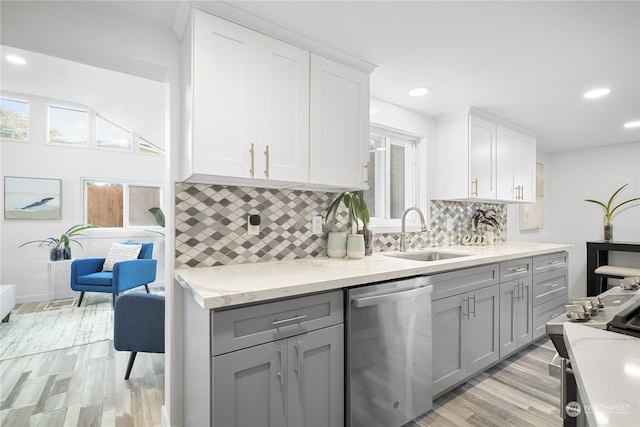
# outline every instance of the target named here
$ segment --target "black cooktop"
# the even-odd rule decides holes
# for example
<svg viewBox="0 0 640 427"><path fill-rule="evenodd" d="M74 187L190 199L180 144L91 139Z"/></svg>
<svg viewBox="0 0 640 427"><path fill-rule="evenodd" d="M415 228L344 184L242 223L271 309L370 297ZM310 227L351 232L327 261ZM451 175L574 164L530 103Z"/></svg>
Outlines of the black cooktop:
<svg viewBox="0 0 640 427"><path fill-rule="evenodd" d="M637 337L640 337L640 300L615 315L612 320L608 325L608 330Z"/></svg>

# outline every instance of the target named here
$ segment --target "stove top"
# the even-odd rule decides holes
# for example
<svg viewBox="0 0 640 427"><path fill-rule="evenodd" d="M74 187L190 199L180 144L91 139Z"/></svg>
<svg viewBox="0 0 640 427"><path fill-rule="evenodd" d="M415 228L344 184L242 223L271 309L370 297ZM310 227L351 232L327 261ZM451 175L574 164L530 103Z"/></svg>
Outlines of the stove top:
<svg viewBox="0 0 640 427"><path fill-rule="evenodd" d="M601 302L605 308L600 308L596 314L591 316L590 320L586 320L580 321L581 324L592 327L602 329L607 329L607 325L612 322L615 316L629 307L634 305L640 302L640 290L627 290L617 287L609 290L599 295ZM546 331L550 334L563 335L563 323L572 321L563 313L548 321L546 325ZM569 298L569 303L579 300L577 298L573 299Z"/></svg>

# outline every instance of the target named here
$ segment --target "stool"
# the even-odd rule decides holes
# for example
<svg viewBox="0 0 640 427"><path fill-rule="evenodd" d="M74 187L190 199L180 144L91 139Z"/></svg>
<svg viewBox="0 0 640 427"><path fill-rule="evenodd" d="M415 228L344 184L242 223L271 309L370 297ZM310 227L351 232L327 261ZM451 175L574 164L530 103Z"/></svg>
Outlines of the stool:
<svg viewBox="0 0 640 427"><path fill-rule="evenodd" d="M15 285L11 284L9 285L4 285L0 286L0 318L4 324L9 321L10 314L14 307L15 307L16 301Z"/></svg>
<svg viewBox="0 0 640 427"><path fill-rule="evenodd" d="M600 294L606 290L606 286L604 286L604 280L608 278L614 278L623 279L626 277L640 277L640 268L624 267L612 266L608 265L604 265L599 267L594 270L596 277L599 281L600 287Z"/></svg>

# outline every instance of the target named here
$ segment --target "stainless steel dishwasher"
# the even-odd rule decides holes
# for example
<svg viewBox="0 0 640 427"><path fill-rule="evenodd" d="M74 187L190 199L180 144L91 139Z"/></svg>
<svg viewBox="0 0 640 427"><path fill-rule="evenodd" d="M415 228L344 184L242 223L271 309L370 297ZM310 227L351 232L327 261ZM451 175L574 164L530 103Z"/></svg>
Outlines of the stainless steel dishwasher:
<svg viewBox="0 0 640 427"><path fill-rule="evenodd" d="M346 364L347 382L346 386L347 406L346 422L349 427L398 427L430 410L432 406L432 363L431 286L427 276L377 283L347 290L347 357Z"/></svg>

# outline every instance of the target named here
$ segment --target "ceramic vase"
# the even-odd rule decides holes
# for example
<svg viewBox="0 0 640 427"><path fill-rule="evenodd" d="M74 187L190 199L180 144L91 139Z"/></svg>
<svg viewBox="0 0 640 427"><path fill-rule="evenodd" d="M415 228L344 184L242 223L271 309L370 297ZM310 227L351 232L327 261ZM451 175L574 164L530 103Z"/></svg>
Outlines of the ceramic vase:
<svg viewBox="0 0 640 427"><path fill-rule="evenodd" d="M364 237L362 234L349 234L347 242L347 256L352 259L360 259L364 258L365 254L365 250Z"/></svg>
<svg viewBox="0 0 640 427"><path fill-rule="evenodd" d="M344 258L347 254L347 234L344 232L329 232L328 236L327 249L327 253L328 257L333 258Z"/></svg>

